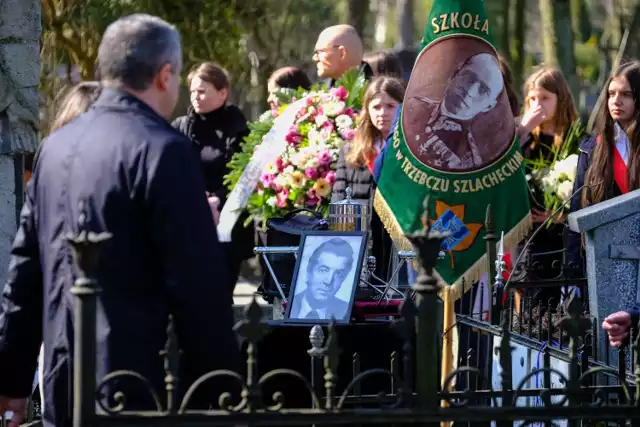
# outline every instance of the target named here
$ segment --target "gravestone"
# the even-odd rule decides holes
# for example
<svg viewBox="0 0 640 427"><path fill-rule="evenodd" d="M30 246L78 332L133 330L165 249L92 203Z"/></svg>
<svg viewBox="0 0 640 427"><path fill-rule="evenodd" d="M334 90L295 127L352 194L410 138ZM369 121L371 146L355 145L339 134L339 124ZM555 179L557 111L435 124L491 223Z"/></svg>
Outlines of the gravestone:
<svg viewBox="0 0 640 427"><path fill-rule="evenodd" d="M569 225L572 231L584 233L590 314L597 319L597 328L599 332L598 355L600 360L605 360L604 346L606 335L600 328L603 319L611 313L628 309L640 301L640 189L580 210L569 215ZM610 364L617 364L617 352L610 351Z"/></svg>
<svg viewBox="0 0 640 427"><path fill-rule="evenodd" d="M0 78L0 290L5 282L10 256L11 245L16 233L18 214L23 202L24 155L35 152L38 140L39 102L38 86L40 75L40 55L39 42L41 31L40 0L2 0L0 4Z"/></svg>

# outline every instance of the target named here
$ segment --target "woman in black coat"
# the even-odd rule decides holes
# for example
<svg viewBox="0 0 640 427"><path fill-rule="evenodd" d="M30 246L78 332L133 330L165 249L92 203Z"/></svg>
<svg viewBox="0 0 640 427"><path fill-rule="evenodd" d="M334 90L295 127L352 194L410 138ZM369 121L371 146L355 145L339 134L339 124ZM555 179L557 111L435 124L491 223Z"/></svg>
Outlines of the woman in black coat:
<svg viewBox="0 0 640 427"><path fill-rule="evenodd" d="M174 127L190 137L200 158L208 197L214 211L214 218L219 213L215 211L215 204L221 210L228 195L228 190L223 183L223 178L228 172L227 164L235 152L240 151L240 143L250 133L245 116L239 108L227 103L230 85L227 71L213 62L205 62L196 67L187 77L187 84L190 90L191 105L186 115L178 118L173 123ZM225 245L229 269L229 286L233 289L238 279L241 262L253 256L254 236L254 229L243 225L247 214L239 218L232 232L232 241Z"/></svg>
<svg viewBox="0 0 640 427"><path fill-rule="evenodd" d="M332 192L332 203L344 200L346 196L345 191L347 187L352 189L351 197L356 201L367 204L372 212L370 225L372 245L372 254L377 260L376 274L383 279L387 278L390 258L392 241L386 232L378 216L372 209L375 184L373 177L373 168L374 162L386 138L390 132L397 106L402 102L405 90L402 80L390 77L382 76L377 78L370 83L364 98L363 109L360 115L356 135L353 142L344 146L340 152L336 168L336 179Z"/></svg>

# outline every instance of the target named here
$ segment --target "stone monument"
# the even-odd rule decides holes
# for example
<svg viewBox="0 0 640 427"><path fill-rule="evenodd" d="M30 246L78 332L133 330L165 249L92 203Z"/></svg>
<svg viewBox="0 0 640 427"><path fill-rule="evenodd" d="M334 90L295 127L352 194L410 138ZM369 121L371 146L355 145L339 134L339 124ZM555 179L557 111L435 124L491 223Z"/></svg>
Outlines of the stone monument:
<svg viewBox="0 0 640 427"><path fill-rule="evenodd" d="M3 0L0 4L0 88L0 289L5 282L11 247L16 231L19 212L23 202L24 187L23 183L24 167L24 155L35 152L38 141L39 102L38 87L40 75L40 56L39 41L41 34L40 0Z"/></svg>
<svg viewBox="0 0 640 427"><path fill-rule="evenodd" d="M588 283L589 307L591 315L597 319L597 328L599 335L598 356L603 360L606 335L600 328L603 319L611 313L627 309L640 302L640 189L580 210L569 215L569 225L572 231L584 233ZM610 364L616 364L617 357L610 359ZM616 353L611 352L610 357Z"/></svg>

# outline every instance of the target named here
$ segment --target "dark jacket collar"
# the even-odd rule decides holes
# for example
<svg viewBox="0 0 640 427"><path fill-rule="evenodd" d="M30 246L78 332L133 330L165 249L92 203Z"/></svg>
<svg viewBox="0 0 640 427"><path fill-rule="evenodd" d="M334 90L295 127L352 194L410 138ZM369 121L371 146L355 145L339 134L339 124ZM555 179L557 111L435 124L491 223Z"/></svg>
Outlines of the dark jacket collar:
<svg viewBox="0 0 640 427"><path fill-rule="evenodd" d="M94 104L94 108L101 108L116 109L126 111L136 110L147 115L151 116L157 120L165 122L167 121L155 111L152 107L133 95L123 90L115 88L103 88L100 95Z"/></svg>
<svg viewBox="0 0 640 427"><path fill-rule="evenodd" d="M362 61L359 67L357 68L359 73L363 73L367 81L371 80L373 76L373 71L370 65L366 62ZM335 85L338 79L337 79L330 78L325 80L325 82L328 88L332 88L336 86Z"/></svg>
<svg viewBox="0 0 640 427"><path fill-rule="evenodd" d="M580 143L579 147L579 151L580 151L588 155L591 155L597 143L597 137L595 136L591 136L587 138L586 138Z"/></svg>

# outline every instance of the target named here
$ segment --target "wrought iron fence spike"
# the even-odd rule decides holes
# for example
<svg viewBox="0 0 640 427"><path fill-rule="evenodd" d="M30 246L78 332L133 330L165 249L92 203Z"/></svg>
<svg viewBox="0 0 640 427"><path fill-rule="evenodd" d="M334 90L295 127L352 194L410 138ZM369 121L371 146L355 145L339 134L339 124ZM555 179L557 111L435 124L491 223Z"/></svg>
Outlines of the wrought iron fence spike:
<svg viewBox="0 0 640 427"><path fill-rule="evenodd" d="M326 405L325 407L328 411L334 409L334 396L337 379L337 371L341 350L339 346L337 332L335 322L333 315L328 327L328 336L324 350L324 362L325 376L324 374L326 397Z"/></svg>
<svg viewBox="0 0 640 427"><path fill-rule="evenodd" d="M179 358L181 353L176 333L174 320L171 314L168 319L167 332L167 340L164 349L159 353L164 359L165 380L164 379L167 396L167 411L170 413L177 413L178 397L176 391L178 387Z"/></svg>
<svg viewBox="0 0 640 427"><path fill-rule="evenodd" d="M320 357L324 354L324 350L323 346L325 338L323 330L320 325L314 325L311 329L309 337L311 348L306 352L312 357Z"/></svg>

